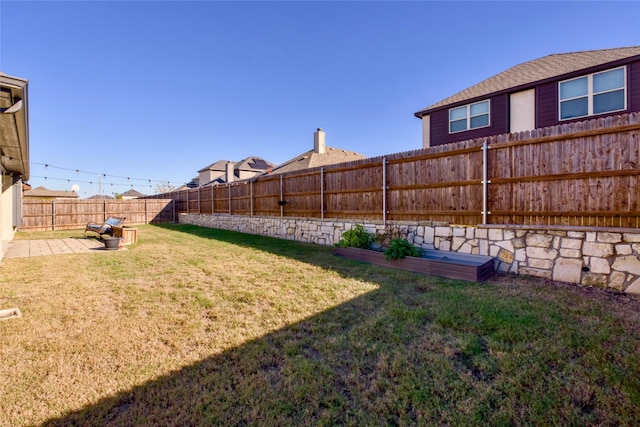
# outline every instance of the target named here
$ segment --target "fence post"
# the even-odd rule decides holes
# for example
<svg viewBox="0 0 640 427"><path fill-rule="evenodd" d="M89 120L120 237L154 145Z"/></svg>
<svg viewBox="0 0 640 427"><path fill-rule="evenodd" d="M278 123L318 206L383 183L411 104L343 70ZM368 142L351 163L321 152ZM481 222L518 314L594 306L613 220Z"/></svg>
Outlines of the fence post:
<svg viewBox="0 0 640 427"><path fill-rule="evenodd" d="M198 190L198 214L201 214L201 188L199 185Z"/></svg>
<svg viewBox="0 0 640 427"><path fill-rule="evenodd" d="M228 212L230 216L232 214L231 203L231 187L229 182L227 182L228 192Z"/></svg>
<svg viewBox="0 0 640 427"><path fill-rule="evenodd" d="M145 224L148 224L148 208L147 199L144 200L145 214L145 219L144 217Z"/></svg>
<svg viewBox="0 0 640 427"><path fill-rule="evenodd" d="M250 181L250 217L253 217L254 215L254 209L253 190L253 181Z"/></svg>
<svg viewBox="0 0 640 427"><path fill-rule="evenodd" d="M176 223L176 202L174 198L172 198L172 219L173 223Z"/></svg>
<svg viewBox="0 0 640 427"><path fill-rule="evenodd" d="M55 200L52 200L52 230L55 231L55 215L56 217L55 208Z"/></svg>
<svg viewBox="0 0 640 427"><path fill-rule="evenodd" d="M321 183L320 181L321 199L321 221L324 222L324 167L322 167L320 171L320 177Z"/></svg>
<svg viewBox="0 0 640 427"><path fill-rule="evenodd" d="M384 157L382 163L382 167L383 185L382 190L383 188L383 225L386 226L387 224L387 168L387 161L386 157Z"/></svg>
<svg viewBox="0 0 640 427"><path fill-rule="evenodd" d="M280 174L280 199L279 203L280 207L280 213L281 219L284 215L284 207L283 188L283 176L284 175Z"/></svg>
<svg viewBox="0 0 640 427"><path fill-rule="evenodd" d="M483 190L482 188L483 202L482 212L483 222L484 225L488 224L488 215L490 214L489 210L488 201L488 184L491 182L488 179L488 151L489 147L485 138L483 142L482 149L483 176L482 180Z"/></svg>
<svg viewBox="0 0 640 427"><path fill-rule="evenodd" d="M106 204L107 204L106 200L107 199L103 200L103 221L106 221L107 219L107 209Z"/></svg>

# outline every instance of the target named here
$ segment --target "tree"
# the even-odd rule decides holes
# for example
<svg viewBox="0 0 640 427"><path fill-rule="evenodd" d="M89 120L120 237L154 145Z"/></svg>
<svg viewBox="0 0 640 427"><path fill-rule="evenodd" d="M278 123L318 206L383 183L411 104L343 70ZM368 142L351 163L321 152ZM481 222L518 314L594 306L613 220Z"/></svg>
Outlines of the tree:
<svg viewBox="0 0 640 427"><path fill-rule="evenodd" d="M156 183L155 190L156 194L163 194L168 193L174 190L177 187L173 186L169 181L164 182L164 181L157 184Z"/></svg>

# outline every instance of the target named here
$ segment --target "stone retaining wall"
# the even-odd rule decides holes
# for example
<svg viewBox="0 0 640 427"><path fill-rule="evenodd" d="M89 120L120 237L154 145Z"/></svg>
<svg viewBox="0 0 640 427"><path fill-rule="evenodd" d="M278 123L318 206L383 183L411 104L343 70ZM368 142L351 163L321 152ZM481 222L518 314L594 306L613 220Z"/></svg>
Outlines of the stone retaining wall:
<svg viewBox="0 0 640 427"><path fill-rule="evenodd" d="M456 226L426 222L417 223L396 222L386 227L382 223L304 218L251 217L219 214L179 214L179 222L273 237L332 246L340 240L343 232L360 223L371 233L383 234L391 229L418 247L471 254L488 255L496 258L496 269L500 271L534 276L566 282L610 288L640 295L640 230L601 230L595 229L583 230L573 227L481 226Z"/></svg>

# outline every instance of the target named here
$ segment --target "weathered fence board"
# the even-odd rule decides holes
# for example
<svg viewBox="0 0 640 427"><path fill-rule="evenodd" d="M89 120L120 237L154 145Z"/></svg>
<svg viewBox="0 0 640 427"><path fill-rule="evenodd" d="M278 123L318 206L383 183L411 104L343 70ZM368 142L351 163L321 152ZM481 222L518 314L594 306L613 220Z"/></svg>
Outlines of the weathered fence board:
<svg viewBox="0 0 640 427"><path fill-rule="evenodd" d="M78 229L85 227L87 223L102 223L110 216L126 216L125 225L131 225L151 223L174 222L176 214L173 201L169 199L133 199L131 200L23 200L22 223L19 230L26 231L40 231Z"/></svg>
<svg viewBox="0 0 640 427"><path fill-rule="evenodd" d="M497 224L564 225L640 228L640 188L640 125L637 112L623 115L518 133L466 141L409 152L278 175L263 175L251 181L178 192L153 197L170 197L176 200L176 207L179 212L222 213L267 216L294 216L380 220L440 221L462 224L478 224L483 222L483 173L486 166L488 181L487 203L488 207L487 222ZM483 164L483 143L488 145L487 163Z"/></svg>

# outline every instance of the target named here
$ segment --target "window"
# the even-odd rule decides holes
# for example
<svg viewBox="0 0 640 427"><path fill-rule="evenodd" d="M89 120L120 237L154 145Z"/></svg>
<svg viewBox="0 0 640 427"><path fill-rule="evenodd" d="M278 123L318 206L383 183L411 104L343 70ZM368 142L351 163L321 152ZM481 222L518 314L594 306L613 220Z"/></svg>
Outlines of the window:
<svg viewBox="0 0 640 427"><path fill-rule="evenodd" d="M489 100L471 104L455 108L449 110L449 133L454 133L489 126L490 122L489 115Z"/></svg>
<svg viewBox="0 0 640 427"><path fill-rule="evenodd" d="M626 72L625 67L619 68L560 82L559 87L559 97L560 105L559 112L560 120L582 117L616 111L626 110Z"/></svg>

